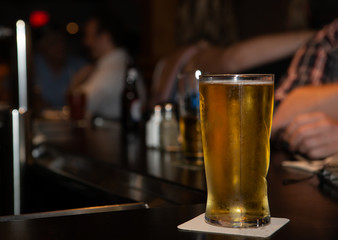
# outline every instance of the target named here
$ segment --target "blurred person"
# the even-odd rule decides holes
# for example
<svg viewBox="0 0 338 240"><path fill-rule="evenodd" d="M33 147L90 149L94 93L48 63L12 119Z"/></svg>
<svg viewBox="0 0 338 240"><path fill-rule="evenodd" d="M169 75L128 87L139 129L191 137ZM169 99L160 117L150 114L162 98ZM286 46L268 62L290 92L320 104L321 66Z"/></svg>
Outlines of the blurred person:
<svg viewBox="0 0 338 240"><path fill-rule="evenodd" d="M85 60L79 57L70 54L67 43L67 39L65 33L59 29L53 26L47 26L40 30L42 33L37 45L37 51L34 58L34 76L35 90L41 98L38 103L44 107L59 109L66 105L66 94L73 76L76 72L86 64Z"/></svg>
<svg viewBox="0 0 338 240"><path fill-rule="evenodd" d="M250 39L238 42L236 22L231 0L223 1L212 1L206 0L190 1L183 1L180 13L182 24L177 25L181 27L181 43L183 46L160 61L155 68L151 95L150 106L158 103L176 100L177 86L177 74L182 71L192 71L198 69L206 72L233 73L242 72L264 64L290 56L304 43L313 35L313 31L309 30L268 35L255 37Z"/></svg>
<svg viewBox="0 0 338 240"><path fill-rule="evenodd" d="M92 17L85 23L84 30L84 44L89 50L91 55L95 61L94 65L84 67L76 75L73 80L72 89L80 89L86 94L87 100L87 111L93 116L99 116L111 119L119 119L121 116L121 95L124 85L127 67L131 60L125 47L126 40L125 37L125 31L122 24L117 19L106 13L101 13Z"/></svg>
<svg viewBox="0 0 338 240"><path fill-rule="evenodd" d="M334 153L338 153L338 134L337 130L338 112L335 107L338 100L338 19L335 19L332 23L326 26L321 30L302 47L295 54L289 67L287 76L282 83L277 89L275 94L276 108L273 120L272 131L272 139L282 139L288 143L290 150L304 154L311 158L324 158Z"/></svg>

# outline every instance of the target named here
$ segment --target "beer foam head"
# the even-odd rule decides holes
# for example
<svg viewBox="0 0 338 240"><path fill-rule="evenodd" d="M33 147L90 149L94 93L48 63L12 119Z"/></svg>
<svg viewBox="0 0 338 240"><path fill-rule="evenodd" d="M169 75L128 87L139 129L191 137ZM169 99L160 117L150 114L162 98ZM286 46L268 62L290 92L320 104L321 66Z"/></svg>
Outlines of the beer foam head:
<svg viewBox="0 0 338 240"><path fill-rule="evenodd" d="M203 81L202 79L201 83L214 84L220 84L237 85L273 85L273 83L272 81L268 81L252 80L238 80L240 81L232 80L207 80Z"/></svg>
<svg viewBox="0 0 338 240"><path fill-rule="evenodd" d="M201 82L205 82L213 84L243 84L273 84L274 80L274 75L272 74L204 74L200 79Z"/></svg>

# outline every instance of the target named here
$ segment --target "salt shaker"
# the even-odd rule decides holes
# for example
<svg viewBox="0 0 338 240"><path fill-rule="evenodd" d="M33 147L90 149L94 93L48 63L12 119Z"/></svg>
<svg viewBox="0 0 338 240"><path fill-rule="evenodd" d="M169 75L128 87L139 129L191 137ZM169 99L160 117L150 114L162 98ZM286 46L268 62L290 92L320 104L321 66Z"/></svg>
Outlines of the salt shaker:
<svg viewBox="0 0 338 240"><path fill-rule="evenodd" d="M162 120L162 114L161 112L162 108L160 105L156 105L150 118L146 124L146 143L147 147L155 148L159 148L160 146L160 124Z"/></svg>

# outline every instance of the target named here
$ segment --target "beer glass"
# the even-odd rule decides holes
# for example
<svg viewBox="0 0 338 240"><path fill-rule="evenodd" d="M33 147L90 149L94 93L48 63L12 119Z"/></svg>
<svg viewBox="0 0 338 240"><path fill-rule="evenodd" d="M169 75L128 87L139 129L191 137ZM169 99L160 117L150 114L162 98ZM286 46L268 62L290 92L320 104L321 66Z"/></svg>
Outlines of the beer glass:
<svg viewBox="0 0 338 240"><path fill-rule="evenodd" d="M205 219L207 223L228 227L257 227L269 223L270 215L267 193L266 175L268 171L270 155L270 134L272 121L274 89L274 74L208 74L202 76L199 83L201 124L205 168L208 193Z"/></svg>
<svg viewBox="0 0 338 240"><path fill-rule="evenodd" d="M179 108L179 125L182 138L182 150L185 158L187 162L199 165L203 165L203 150L201 137L201 133L199 111L199 100L198 79L201 74L201 71L197 70L196 71L186 72L179 74L178 91L179 100L178 104Z"/></svg>

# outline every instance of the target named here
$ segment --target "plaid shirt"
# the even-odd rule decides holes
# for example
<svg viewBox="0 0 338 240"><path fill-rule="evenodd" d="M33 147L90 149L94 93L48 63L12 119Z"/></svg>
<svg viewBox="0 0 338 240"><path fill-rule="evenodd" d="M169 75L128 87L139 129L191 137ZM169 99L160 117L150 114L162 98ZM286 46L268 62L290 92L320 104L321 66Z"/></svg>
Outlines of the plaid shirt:
<svg viewBox="0 0 338 240"><path fill-rule="evenodd" d="M300 48L295 54L288 69L286 78L282 80L282 84L276 89L275 100L275 104L277 107L282 100L295 88L306 85L319 85L329 83L338 82L338 19L335 19L332 23L326 26L321 30L311 39L307 43L307 44Z"/></svg>

